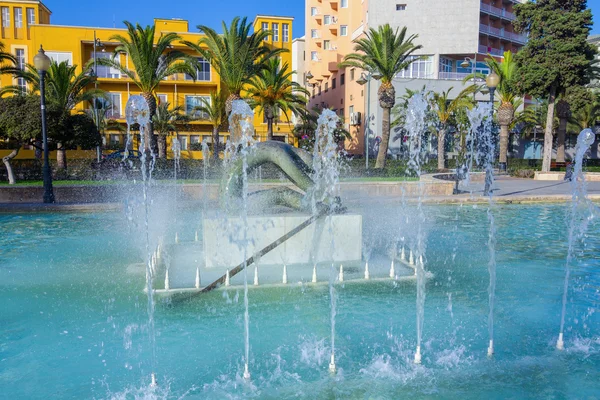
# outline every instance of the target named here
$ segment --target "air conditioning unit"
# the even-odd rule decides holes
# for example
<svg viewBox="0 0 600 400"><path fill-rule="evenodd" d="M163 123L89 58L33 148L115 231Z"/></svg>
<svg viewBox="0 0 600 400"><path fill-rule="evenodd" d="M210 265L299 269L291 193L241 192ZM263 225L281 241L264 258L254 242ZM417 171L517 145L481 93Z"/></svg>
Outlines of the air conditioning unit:
<svg viewBox="0 0 600 400"><path fill-rule="evenodd" d="M353 125L360 125L361 123L361 113L359 112L355 112L350 114L350 124Z"/></svg>

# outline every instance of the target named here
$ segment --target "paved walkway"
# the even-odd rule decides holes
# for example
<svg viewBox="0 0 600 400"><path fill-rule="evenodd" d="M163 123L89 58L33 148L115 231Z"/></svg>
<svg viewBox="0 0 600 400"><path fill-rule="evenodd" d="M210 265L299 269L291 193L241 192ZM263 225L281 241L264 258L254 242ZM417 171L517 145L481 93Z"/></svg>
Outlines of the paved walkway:
<svg viewBox="0 0 600 400"><path fill-rule="evenodd" d="M538 181L530 179L515 178L507 176L500 176L496 178L494 186L492 190L494 196L499 198L510 196L536 196L559 195L571 195L572 190L570 181ZM460 190L464 191L473 192L473 194L483 194L483 183L477 182L468 187L460 186ZM587 182L588 194L593 195L600 195L600 182Z"/></svg>

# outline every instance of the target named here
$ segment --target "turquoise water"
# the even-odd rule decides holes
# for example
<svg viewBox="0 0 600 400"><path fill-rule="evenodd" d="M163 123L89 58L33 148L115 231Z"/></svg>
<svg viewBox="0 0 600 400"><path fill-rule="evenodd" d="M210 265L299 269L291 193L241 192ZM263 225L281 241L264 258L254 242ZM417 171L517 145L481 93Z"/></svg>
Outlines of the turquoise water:
<svg viewBox="0 0 600 400"><path fill-rule="evenodd" d="M243 381L243 295L239 290L218 291L184 302L157 299L156 313L158 390L149 389L150 362L144 278L131 264L143 262L138 229L120 213L3 214L0 222L0 398L12 399L63 398L180 398L215 399L251 397L265 399L299 398L303 399L496 398L599 398L600 392L600 236L597 223L592 223L583 244L579 243L571 281L565 333L566 351L554 350L559 326L567 230L564 205L505 206L496 208L498 270L495 321L495 358L487 359L487 207L459 206L428 207L426 268L435 275L428 283L425 309L423 365L412 364L416 340L415 283L385 281L337 285L336 355L339 371L334 378L329 373L329 300L327 286L294 285L250 289L250 384ZM411 229L402 221L402 207L383 204L365 210L365 237L384 249L394 235L402 236ZM197 213L188 211L169 226L169 231L179 230L181 240L193 240Z"/></svg>

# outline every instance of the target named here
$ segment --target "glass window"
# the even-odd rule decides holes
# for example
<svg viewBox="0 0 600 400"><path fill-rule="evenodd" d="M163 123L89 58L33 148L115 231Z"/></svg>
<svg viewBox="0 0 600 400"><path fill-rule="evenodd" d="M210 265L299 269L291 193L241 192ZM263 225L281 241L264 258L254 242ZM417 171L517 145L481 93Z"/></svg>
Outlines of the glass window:
<svg viewBox="0 0 600 400"><path fill-rule="evenodd" d="M343 36L347 36L348 34L348 26L346 25L341 25L340 28L340 35Z"/></svg>
<svg viewBox="0 0 600 400"><path fill-rule="evenodd" d="M350 80L353 81L354 81L355 70L353 67L350 71Z"/></svg>
<svg viewBox="0 0 600 400"><path fill-rule="evenodd" d="M430 56L409 56L408 59L415 60L404 70L397 74L397 77L402 78L430 78L433 74L433 58Z"/></svg>
<svg viewBox="0 0 600 400"><path fill-rule="evenodd" d="M102 78L111 78L116 79L120 78L120 71L117 69L112 67L101 65L96 65L96 73L97 77ZM113 55L110 53L105 53L96 51L96 59L105 58L107 59L112 58ZM118 56L113 59L118 61Z"/></svg>
<svg viewBox="0 0 600 400"><path fill-rule="evenodd" d="M268 24L267 22L263 22L261 25L262 32L263 31L268 31ZM268 35L267 37L264 38L264 41L268 41L269 39Z"/></svg>
<svg viewBox="0 0 600 400"><path fill-rule="evenodd" d="M68 62L68 65L73 65L72 62L72 53L70 52L62 52L50 51L46 51L46 55L50 58L57 63L60 63L66 61Z"/></svg>
<svg viewBox="0 0 600 400"><path fill-rule="evenodd" d="M21 93L26 93L27 91L27 84L24 78L17 78L17 85Z"/></svg>
<svg viewBox="0 0 600 400"><path fill-rule="evenodd" d="M273 23L272 25L273 37L273 41L275 42L279 41L279 24L277 23Z"/></svg>
<svg viewBox="0 0 600 400"><path fill-rule="evenodd" d="M108 93L109 97L110 105L109 103L107 111L106 115L108 119L117 119L121 117L121 93Z"/></svg>
<svg viewBox="0 0 600 400"><path fill-rule="evenodd" d="M340 85L344 85L345 83L345 73L342 73L340 77Z"/></svg>
<svg viewBox="0 0 600 400"><path fill-rule="evenodd" d="M396 11L402 11L406 10L406 4L396 4Z"/></svg>
<svg viewBox="0 0 600 400"><path fill-rule="evenodd" d="M23 24L23 21L22 8L18 7L15 7L14 10L15 28L22 28Z"/></svg>
<svg viewBox="0 0 600 400"><path fill-rule="evenodd" d="M190 144L197 144L201 143L200 136L198 135L191 135L190 138Z"/></svg>
<svg viewBox="0 0 600 400"><path fill-rule="evenodd" d="M2 7L1 12L2 10L2 26L3 28L7 28L10 27L10 14L9 7Z"/></svg>
<svg viewBox="0 0 600 400"><path fill-rule="evenodd" d="M288 42L289 40L289 24L282 24L282 41L284 42Z"/></svg>
<svg viewBox="0 0 600 400"><path fill-rule="evenodd" d="M327 81L325 84L325 92L328 92L329 88L329 84Z"/></svg>
<svg viewBox="0 0 600 400"><path fill-rule="evenodd" d="M25 50L23 49L16 49L15 51L15 55L17 62L17 67L22 70L24 70L26 61L25 60Z"/></svg>
<svg viewBox="0 0 600 400"><path fill-rule="evenodd" d="M167 94L157 94L158 104L166 104L168 102L167 98Z"/></svg>
<svg viewBox="0 0 600 400"><path fill-rule="evenodd" d="M120 135L118 134L110 134L109 139L110 144L112 145L116 145L120 144Z"/></svg>
<svg viewBox="0 0 600 400"><path fill-rule="evenodd" d="M348 6L348 0L341 0L341 8L347 8Z"/></svg>
<svg viewBox="0 0 600 400"><path fill-rule="evenodd" d="M331 24L331 16L329 15L325 15L324 18L324 25L327 25Z"/></svg>
<svg viewBox="0 0 600 400"><path fill-rule="evenodd" d="M194 111L195 107L203 106L202 98L210 104L210 96L190 95L185 95L185 106L186 114L202 119L208 119L208 115L204 113L200 113L199 111L195 110Z"/></svg>
<svg viewBox="0 0 600 400"><path fill-rule="evenodd" d="M318 32L318 30L316 29L311 29L311 38L317 38L319 37Z"/></svg>
<svg viewBox="0 0 600 400"><path fill-rule="evenodd" d="M335 89L336 87L336 80L337 82L336 78L333 78L332 81L332 89Z"/></svg>
<svg viewBox="0 0 600 400"><path fill-rule="evenodd" d="M311 60L314 61L319 61L318 54L316 51L312 51L311 54Z"/></svg>
<svg viewBox="0 0 600 400"><path fill-rule="evenodd" d="M453 68L453 60L444 57L440 57L439 71L448 73L452 72Z"/></svg>
<svg viewBox="0 0 600 400"><path fill-rule="evenodd" d="M324 40L324 49L327 50L331 50L331 44L330 40Z"/></svg>
<svg viewBox="0 0 600 400"><path fill-rule="evenodd" d="M32 8L28 8L26 9L27 17L27 21L28 25L32 25L36 23L35 18L35 10Z"/></svg>
<svg viewBox="0 0 600 400"><path fill-rule="evenodd" d="M354 112L354 106L352 105L350 106L349 107L349 115L352 115Z"/></svg>
<svg viewBox="0 0 600 400"><path fill-rule="evenodd" d="M314 16L318 14L318 11L316 7L311 7L311 16ZM3 7L3 8L7 8L8 9L7 7Z"/></svg>
<svg viewBox="0 0 600 400"><path fill-rule="evenodd" d="M199 67L197 71L196 78L197 81L210 81L211 79L211 73L210 62L202 57L201 57L197 59L197 60L199 64ZM192 80L191 76L186 74L185 79L186 80Z"/></svg>
<svg viewBox="0 0 600 400"><path fill-rule="evenodd" d="M179 136L178 139L179 139L180 147L181 150L188 150L188 137L186 136Z"/></svg>

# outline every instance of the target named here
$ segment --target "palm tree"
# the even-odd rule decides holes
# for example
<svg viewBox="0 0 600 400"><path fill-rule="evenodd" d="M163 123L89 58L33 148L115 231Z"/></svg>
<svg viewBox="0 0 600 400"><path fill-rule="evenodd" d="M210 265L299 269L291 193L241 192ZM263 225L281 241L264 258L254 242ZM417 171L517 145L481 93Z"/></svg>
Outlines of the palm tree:
<svg viewBox="0 0 600 400"><path fill-rule="evenodd" d="M199 25L197 28L206 35L196 43L184 42L210 62L215 69L224 85L229 92L229 96L226 101L226 108L228 115L231 111L232 102L242 98L241 93L245 85L264 68L266 60L288 51L288 49L267 47L265 40L272 34L270 31L256 30L251 34L252 24L245 18L234 17L229 27L223 22L223 35L219 34L209 26Z"/></svg>
<svg viewBox="0 0 600 400"><path fill-rule="evenodd" d="M283 113L289 122L289 111L295 115L300 115L305 109L306 103L309 93L306 89L296 82L293 82L291 78L295 71L290 70L287 62L281 67L279 57L267 60L265 69L259 72L259 74L251 79L247 93L250 99L250 105L263 113L267 121L267 140L273 140L273 124L275 117Z"/></svg>
<svg viewBox="0 0 600 400"><path fill-rule="evenodd" d="M107 131L117 131L122 132L125 130L121 124L116 120L108 117L110 109L108 106L109 104L106 98L101 97L99 98L95 98L92 102L92 108L85 111L95 124L98 131L103 138Z"/></svg>
<svg viewBox="0 0 600 400"><path fill-rule="evenodd" d="M76 106L85 101L91 102L96 98L100 96L104 96L104 92L98 89L87 89L96 82L96 77L89 73L90 69L89 64L84 67L81 72L77 73L77 65L70 66L67 60L59 63L53 60L45 76L46 92L46 101L55 105L68 116ZM33 65L27 64L23 70L17 69L14 73L15 77L24 79L30 86L30 93L39 92L40 77L38 72ZM59 138L57 141L57 169L67 169L66 149L63 142L66 138ZM17 86L8 86L3 89L3 91L15 94L22 94L22 89Z"/></svg>
<svg viewBox="0 0 600 400"><path fill-rule="evenodd" d="M584 107L580 108L575 112L571 116L569 121L574 129L580 131L587 128L593 128L600 117L600 94L596 94L594 101L586 103Z"/></svg>
<svg viewBox="0 0 600 400"><path fill-rule="evenodd" d="M203 97L201 99L201 106L196 107L194 111L200 113L200 119L204 119L210 122L213 128L212 134L213 152L213 158L218 161L219 147L219 130L225 126L227 122L226 103L225 97L221 91L212 91L209 100Z"/></svg>
<svg viewBox="0 0 600 400"><path fill-rule="evenodd" d="M473 104L470 97L476 90L476 85L471 85L460 92L453 100L448 97L453 87L442 93L433 92L433 102L439 122L438 139L438 164L437 168L442 171L445 167L445 139L449 125L450 120L460 108L470 108Z"/></svg>
<svg viewBox="0 0 600 400"><path fill-rule="evenodd" d="M16 71L17 65L17 61L14 55L5 51L5 46L3 42L0 42L0 75L5 74L12 74ZM10 65L3 65L7 63Z"/></svg>
<svg viewBox="0 0 600 400"><path fill-rule="evenodd" d="M406 28L393 30L389 23L378 27L378 29L370 28L365 37L355 40L355 53L347 54L340 66L344 67L357 67L372 73L377 72L381 77L381 85L378 91L380 105L383 109L382 128L382 140L380 145L375 168L384 168L388 149L390 134L390 118L391 110L395 103L395 90L392 83L393 78L400 72L408 67L416 59L410 55L423 47L412 43L418 35L412 35L406 38Z"/></svg>
<svg viewBox="0 0 600 400"><path fill-rule="evenodd" d="M102 58L97 60L100 65L105 65L117 69L123 74L130 78L140 90L142 95L148 103L151 121L153 120L157 107L155 93L162 81L172 75L184 73L196 78L197 60L193 57L179 50L173 50L174 43L181 40L180 36L175 33L162 33L155 42L156 25L143 27L137 23L135 27L129 21L123 21L127 27L127 37L120 35L114 35L108 40L116 40L119 44L114 51L115 56L121 53L126 53L135 70L129 69L114 58ZM148 125L145 136L145 145L147 150L153 151L157 148L152 124Z"/></svg>
<svg viewBox="0 0 600 400"><path fill-rule="evenodd" d="M511 51L505 51L503 60L499 62L489 54L486 62L490 69L500 77L499 82L496 92L500 104L497 110L498 123L500 126L500 133L499 144L500 148L499 157L499 162L506 164L507 160L509 132L509 126L514 118L515 112L514 101L518 96L514 84L514 80L516 77L516 64ZM463 79L463 83L474 78L480 78L485 79L484 75L480 73L474 73L467 76Z"/></svg>
<svg viewBox="0 0 600 400"><path fill-rule="evenodd" d="M180 105L169 109L170 103L166 102L158 105L152 120L153 127L158 136L158 158L166 158L166 137L173 132L178 132L177 125L189 122L190 118L186 115L182 113L183 109Z"/></svg>

